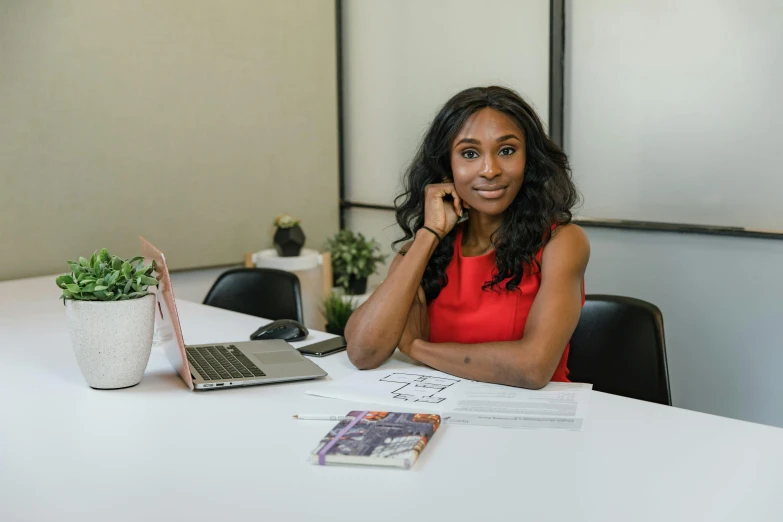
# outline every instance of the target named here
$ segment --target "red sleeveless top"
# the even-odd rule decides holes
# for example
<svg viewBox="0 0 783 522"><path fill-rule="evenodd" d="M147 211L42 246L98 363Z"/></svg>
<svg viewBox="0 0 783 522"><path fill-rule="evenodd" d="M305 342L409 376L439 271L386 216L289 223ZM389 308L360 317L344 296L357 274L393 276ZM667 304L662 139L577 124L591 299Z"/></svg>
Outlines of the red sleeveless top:
<svg viewBox="0 0 783 522"><path fill-rule="evenodd" d="M435 343L452 342L464 344L519 340L523 337L526 321L534 299L538 292L541 280L540 273L531 274L526 272L517 290L509 291L502 285L496 289L482 290L483 284L491 279L497 269L494 250L481 256L462 257L462 229L456 233L453 257L446 269L448 283L428 306L428 313L430 325L430 341ZM551 381L568 382L567 360L570 348L567 344ZM540 264L543 248L535 255ZM581 298L584 305L584 290Z"/></svg>

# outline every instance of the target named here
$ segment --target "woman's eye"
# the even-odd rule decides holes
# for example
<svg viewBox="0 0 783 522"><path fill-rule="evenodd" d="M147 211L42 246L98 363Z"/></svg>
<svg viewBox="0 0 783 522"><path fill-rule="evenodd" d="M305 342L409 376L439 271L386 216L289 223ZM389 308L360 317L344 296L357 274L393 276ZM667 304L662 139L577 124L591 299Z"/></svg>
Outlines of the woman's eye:
<svg viewBox="0 0 783 522"><path fill-rule="evenodd" d="M503 147L499 152L500 155L510 155L514 153L515 151L515 149L511 147Z"/></svg>
<svg viewBox="0 0 783 522"><path fill-rule="evenodd" d="M463 157L467 159L474 159L478 157L478 155L475 151L471 150L465 150L462 154Z"/></svg>

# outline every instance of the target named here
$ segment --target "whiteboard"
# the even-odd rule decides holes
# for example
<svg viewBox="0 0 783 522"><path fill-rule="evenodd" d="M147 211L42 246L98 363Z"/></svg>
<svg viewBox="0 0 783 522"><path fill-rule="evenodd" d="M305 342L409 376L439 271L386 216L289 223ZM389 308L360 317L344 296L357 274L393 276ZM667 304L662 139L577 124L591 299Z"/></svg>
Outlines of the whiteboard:
<svg viewBox="0 0 783 522"><path fill-rule="evenodd" d="M783 108L783 3L778 0L642 0L634 1L593 0L567 3L566 35L565 147L585 203L577 214L584 217L684 223L783 230L783 206L779 205L783 189Z"/></svg>
<svg viewBox="0 0 783 522"><path fill-rule="evenodd" d="M451 96L468 87L496 84L510 87L518 91L535 109L546 126L548 117L549 61L549 2L545 0L486 0L480 4L467 0L401 0L382 2L346 0L342 3L343 99L345 197L348 201L389 205L399 192L401 175L411 160L430 122L440 108Z"/></svg>

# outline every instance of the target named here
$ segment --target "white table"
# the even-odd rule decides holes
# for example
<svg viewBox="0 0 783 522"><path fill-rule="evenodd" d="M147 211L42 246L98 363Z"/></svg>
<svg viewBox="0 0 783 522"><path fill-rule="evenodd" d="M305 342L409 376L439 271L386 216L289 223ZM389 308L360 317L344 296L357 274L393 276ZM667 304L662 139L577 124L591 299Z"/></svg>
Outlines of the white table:
<svg viewBox="0 0 783 522"><path fill-rule="evenodd" d="M535 521L783 520L783 430L593 392L586 428L581 432L537 431L444 425L412 470L313 466L307 462L308 455L332 423L291 419L297 412L332 413L365 408L361 405L303 395L313 382L295 383L191 393L155 347L143 382L134 388L114 391L94 391L84 383L71 350L63 309L52 277L0 283L0 367L3 383L0 398L0 519L4 521L215 521L360 520ZM182 301L178 303L187 343L201 343L244 340L262 320ZM335 379L354 371L344 353L316 360Z"/></svg>

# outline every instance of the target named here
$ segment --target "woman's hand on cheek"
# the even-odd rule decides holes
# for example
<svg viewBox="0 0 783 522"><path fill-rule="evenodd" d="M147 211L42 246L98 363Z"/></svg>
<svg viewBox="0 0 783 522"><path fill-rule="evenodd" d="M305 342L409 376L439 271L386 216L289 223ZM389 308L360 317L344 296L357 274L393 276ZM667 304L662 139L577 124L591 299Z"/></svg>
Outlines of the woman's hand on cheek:
<svg viewBox="0 0 783 522"><path fill-rule="evenodd" d="M424 225L438 233L442 238L452 230L463 213L463 202L457 193L453 183L440 183L425 186L425 212ZM452 199L448 202L443 199L450 195Z"/></svg>

